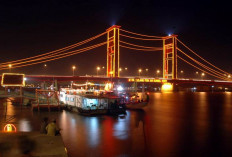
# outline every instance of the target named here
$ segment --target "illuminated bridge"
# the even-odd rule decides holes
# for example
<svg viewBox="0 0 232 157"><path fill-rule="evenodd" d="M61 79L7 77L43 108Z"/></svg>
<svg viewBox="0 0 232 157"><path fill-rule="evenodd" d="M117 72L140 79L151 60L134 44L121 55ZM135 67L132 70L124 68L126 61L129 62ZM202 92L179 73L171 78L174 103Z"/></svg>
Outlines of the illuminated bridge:
<svg viewBox="0 0 232 157"><path fill-rule="evenodd" d="M102 33L85 40L68 46L60 49L38 55L30 57L12 61L0 63L0 70L30 66L37 64L45 63L74 55L95 49L96 48L106 45L107 58L106 62L107 64L106 73L106 77L94 76L46 76L42 75L32 76L28 75L26 76L28 80L41 81L53 81L55 80L59 82L64 81L82 81L86 80L91 81L103 81L126 82L156 83L189 84L221 85L226 85L230 86L232 84L231 79L231 74L214 65L198 54L177 38L177 35L163 36L156 36L141 34L122 29L121 26L114 25ZM152 53L156 51L162 51L163 55L163 63L162 78L157 79L157 78L129 77L120 77L120 53L123 53L123 49L127 49L136 50L143 52L148 51ZM202 76L206 74L212 76L217 80L212 80L182 79L178 79L178 71L177 69L179 61L183 62L192 67L200 71ZM128 40L143 41L142 43L146 44L146 42L155 42L160 43L160 47L155 47L143 45L136 44L132 42L128 42ZM94 41L95 42L106 35L106 41L95 44L90 44Z"/></svg>

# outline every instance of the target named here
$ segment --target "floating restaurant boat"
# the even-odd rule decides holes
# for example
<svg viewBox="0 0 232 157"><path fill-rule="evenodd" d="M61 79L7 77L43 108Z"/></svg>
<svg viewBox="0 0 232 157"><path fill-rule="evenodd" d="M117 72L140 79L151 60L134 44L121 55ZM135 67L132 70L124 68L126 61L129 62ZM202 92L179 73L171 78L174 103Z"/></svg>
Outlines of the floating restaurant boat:
<svg viewBox="0 0 232 157"><path fill-rule="evenodd" d="M60 90L60 102L64 104L69 109L74 111L78 111L80 113L84 115L88 115L107 114L118 114L125 113L126 107L125 109L125 104L123 100L123 98L116 96L111 93L105 93L94 90L89 90L69 89L65 88Z"/></svg>

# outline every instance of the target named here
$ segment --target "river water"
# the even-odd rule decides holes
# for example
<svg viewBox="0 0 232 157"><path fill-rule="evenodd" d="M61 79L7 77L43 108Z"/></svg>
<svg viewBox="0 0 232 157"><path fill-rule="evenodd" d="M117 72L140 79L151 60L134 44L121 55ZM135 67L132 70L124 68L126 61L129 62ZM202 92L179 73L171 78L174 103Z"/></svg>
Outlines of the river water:
<svg viewBox="0 0 232 157"><path fill-rule="evenodd" d="M40 122L43 117L49 117L50 120L56 118L58 124L61 129L61 134L65 145L68 150L69 157L80 157L84 156L97 157L106 157L115 156L119 157L136 156L176 157L185 156L232 156L232 92L215 93L199 92L194 93L176 92L174 93L150 93L150 101L148 105L144 110L138 111L127 111L127 115L120 115L115 117L111 116L96 116L90 117L78 115L77 113L67 111L55 112L33 112L28 108L22 108L13 106L9 101L7 104L7 113L3 105L6 104L5 99L1 99L0 116L0 127L2 128L7 123L11 123L15 124L19 131L38 131L40 127Z"/></svg>

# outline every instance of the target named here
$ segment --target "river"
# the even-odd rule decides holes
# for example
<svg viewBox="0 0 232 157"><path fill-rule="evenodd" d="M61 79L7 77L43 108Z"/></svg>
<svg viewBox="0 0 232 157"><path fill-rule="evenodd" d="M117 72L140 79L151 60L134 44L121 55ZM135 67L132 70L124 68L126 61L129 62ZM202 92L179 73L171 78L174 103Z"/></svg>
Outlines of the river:
<svg viewBox="0 0 232 157"><path fill-rule="evenodd" d="M22 108L14 106L9 102L7 104L8 109L6 113L4 108L5 100L0 98L0 127L2 128L7 123L11 123L15 124L19 131L38 131L40 127L40 122L43 117L49 117L50 120L56 118L58 124L61 129L61 133L64 143L67 148L70 157L80 157L84 156L105 157L115 156L119 157L140 156L172 157L189 156L232 156L232 93L228 92L215 93L199 92L192 93L180 92L169 93L150 93L150 101L148 105L144 110L138 111L127 111L127 115L111 116L94 116L90 117L78 115L77 113L67 111L55 112L33 112L28 108Z"/></svg>

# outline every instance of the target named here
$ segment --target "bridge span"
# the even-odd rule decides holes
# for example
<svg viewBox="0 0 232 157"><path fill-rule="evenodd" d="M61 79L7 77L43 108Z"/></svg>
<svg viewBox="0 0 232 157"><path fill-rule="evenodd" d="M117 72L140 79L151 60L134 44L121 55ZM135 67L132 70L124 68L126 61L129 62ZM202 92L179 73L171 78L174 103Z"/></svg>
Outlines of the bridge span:
<svg viewBox="0 0 232 157"><path fill-rule="evenodd" d="M215 85L232 86L232 81L213 80L193 79L165 79L161 78L143 77L134 76L120 77L116 77L96 76L92 75L82 76L68 76L50 75L26 75L26 80L32 82L34 81L39 82L41 81L52 82L56 80L58 82L77 81L81 81L104 82L111 81L117 83L117 82L126 83L134 82L141 83L158 83L162 84L167 83L177 84L194 85Z"/></svg>

